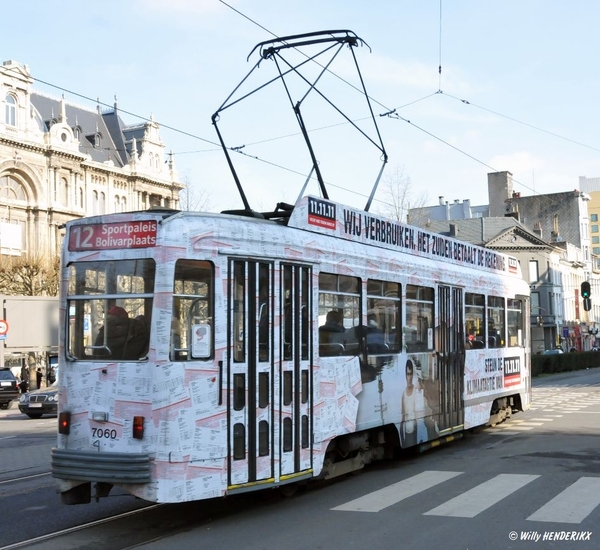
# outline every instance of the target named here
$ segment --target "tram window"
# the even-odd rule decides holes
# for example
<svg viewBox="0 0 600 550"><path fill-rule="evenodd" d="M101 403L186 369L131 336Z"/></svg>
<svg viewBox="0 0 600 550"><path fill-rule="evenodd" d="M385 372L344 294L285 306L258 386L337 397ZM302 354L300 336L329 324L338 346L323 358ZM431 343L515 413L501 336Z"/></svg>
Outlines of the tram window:
<svg viewBox="0 0 600 550"><path fill-rule="evenodd" d="M367 283L367 308L366 343L368 353L374 353L399 352L401 347L401 306L400 285L396 283L369 279Z"/></svg>
<svg viewBox="0 0 600 550"><path fill-rule="evenodd" d="M264 408L268 406L269 402L269 373L265 372L261 372L258 376L258 381L259 397L258 404L260 408Z"/></svg>
<svg viewBox="0 0 600 550"><path fill-rule="evenodd" d="M307 415L302 415L301 422L301 444L302 448L309 448L309 419Z"/></svg>
<svg viewBox="0 0 600 550"><path fill-rule="evenodd" d="M233 292L233 317L232 321L233 325L233 359L236 363L245 361L246 345L245 332L246 310L246 303L245 299L246 287L245 262L234 262L233 273L234 271Z"/></svg>
<svg viewBox="0 0 600 550"><path fill-rule="evenodd" d="M284 265L282 270L283 288L283 318L282 322L284 339L283 346L283 360L290 360L294 354L299 354L301 360L308 360L309 356L310 330L310 321L311 270L307 267ZM295 349L298 345L300 349Z"/></svg>
<svg viewBox="0 0 600 550"><path fill-rule="evenodd" d="M466 335L466 349L480 349L485 348L485 298L483 294L467 293L465 295L465 313Z"/></svg>
<svg viewBox="0 0 600 550"><path fill-rule="evenodd" d="M213 347L213 294L214 280L212 263L204 261L188 260L178 260L175 266L170 345L170 360L188 360L200 358L206 359L212 357Z"/></svg>
<svg viewBox="0 0 600 550"><path fill-rule="evenodd" d="M432 334L434 315L434 289L429 287L424 287L413 285L406 285L406 323L404 328L405 344L408 352L416 352L427 351L433 349L433 338Z"/></svg>
<svg viewBox="0 0 600 550"><path fill-rule="evenodd" d="M261 420L258 425L258 452L259 456L265 456L269 455L269 423L265 420Z"/></svg>
<svg viewBox="0 0 600 550"><path fill-rule="evenodd" d="M360 278L326 273L320 273L319 278L319 356L344 355L359 355L359 334L361 321L360 302Z"/></svg>
<svg viewBox="0 0 600 550"><path fill-rule="evenodd" d="M292 450L293 439L292 426L292 421L290 417L285 417L283 420L283 451L288 452Z"/></svg>
<svg viewBox="0 0 600 550"><path fill-rule="evenodd" d="M513 299L507 299L507 321L508 347L517 347L523 345L522 339L523 333L523 303L521 300Z"/></svg>
<svg viewBox="0 0 600 550"><path fill-rule="evenodd" d="M488 348L499 348L505 346L505 303L504 298L492 296L488 296L488 307L487 311L488 315Z"/></svg>
<svg viewBox="0 0 600 550"><path fill-rule="evenodd" d="M292 393L293 389L292 384L292 371L284 371L283 376L283 402L286 407L292 403Z"/></svg>
<svg viewBox="0 0 600 550"><path fill-rule="evenodd" d="M67 355L70 360L94 360L98 361L133 360L145 359L148 353L155 277L155 262L151 259L139 259L72 263L68 268L69 276L67 290L68 327L67 334Z"/></svg>
<svg viewBox="0 0 600 550"><path fill-rule="evenodd" d="M309 387L308 388L309 381L308 370L304 369L301 372L301 403L307 403L308 399L308 395Z"/></svg>
<svg viewBox="0 0 600 550"><path fill-rule="evenodd" d="M258 339L259 345L259 362L269 361L270 355L271 328L270 271L270 265L265 263L260 263L258 267L259 271L259 286L258 290L259 300L259 313L258 311L259 325Z"/></svg>
<svg viewBox="0 0 600 550"><path fill-rule="evenodd" d="M236 423L233 427L233 458L236 460L243 460L245 457L245 428L244 424L240 423Z"/></svg>
<svg viewBox="0 0 600 550"><path fill-rule="evenodd" d="M234 374L233 379L233 408L237 411L242 410L245 406L245 374Z"/></svg>

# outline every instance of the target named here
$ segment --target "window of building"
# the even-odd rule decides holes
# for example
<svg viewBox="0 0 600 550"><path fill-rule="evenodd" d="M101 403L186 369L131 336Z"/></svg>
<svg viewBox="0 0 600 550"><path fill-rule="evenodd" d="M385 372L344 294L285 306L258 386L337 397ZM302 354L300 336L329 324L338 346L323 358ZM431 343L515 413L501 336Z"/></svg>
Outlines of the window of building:
<svg viewBox="0 0 600 550"><path fill-rule="evenodd" d="M534 283L538 281L539 279L539 268L538 261L536 260L530 260L529 263L529 283Z"/></svg>
<svg viewBox="0 0 600 550"><path fill-rule="evenodd" d="M592 236L592 244L600 244L600 236Z"/></svg>
<svg viewBox="0 0 600 550"><path fill-rule="evenodd" d="M67 205L69 204L68 199L69 191L69 187L68 182L66 178L61 178L60 180L59 195L59 202L63 205Z"/></svg>
<svg viewBox="0 0 600 550"><path fill-rule="evenodd" d="M539 292L532 292L530 297L531 309L531 315L534 319L539 313L540 307L540 296Z"/></svg>
<svg viewBox="0 0 600 550"><path fill-rule="evenodd" d="M17 103L15 97L11 94L7 94L5 101L5 121L6 125L11 126L16 126L16 118L17 108L16 110Z"/></svg>
<svg viewBox="0 0 600 550"><path fill-rule="evenodd" d="M591 232L594 233L598 233L598 227L600 226L596 225L592 225L591 228Z"/></svg>
<svg viewBox="0 0 600 550"><path fill-rule="evenodd" d="M598 220L598 214L591 214L590 216L590 220L593 222L597 222Z"/></svg>
<svg viewBox="0 0 600 550"><path fill-rule="evenodd" d="M10 175L0 177L0 198L3 198L11 200L27 201L27 197L25 189L23 185L17 180Z"/></svg>
<svg viewBox="0 0 600 550"><path fill-rule="evenodd" d="M593 247L593 254L596 255L600 255L600 247Z"/></svg>

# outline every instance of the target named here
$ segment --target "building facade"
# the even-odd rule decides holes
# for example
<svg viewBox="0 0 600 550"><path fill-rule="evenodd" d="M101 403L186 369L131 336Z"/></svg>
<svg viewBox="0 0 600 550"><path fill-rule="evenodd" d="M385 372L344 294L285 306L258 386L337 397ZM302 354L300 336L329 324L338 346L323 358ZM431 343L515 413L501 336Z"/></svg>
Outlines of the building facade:
<svg viewBox="0 0 600 550"><path fill-rule="evenodd" d="M62 227L67 221L84 216L116 212L142 210L152 207L179 207L179 192L185 187L179 181L171 156L166 154L157 123L152 118L139 124L126 126L120 118L116 102L112 109L89 109L69 103L64 98L53 98L33 91L34 81L27 66L7 60L0 67L0 100L2 104L0 115L0 255L44 257L58 253L63 234Z"/></svg>

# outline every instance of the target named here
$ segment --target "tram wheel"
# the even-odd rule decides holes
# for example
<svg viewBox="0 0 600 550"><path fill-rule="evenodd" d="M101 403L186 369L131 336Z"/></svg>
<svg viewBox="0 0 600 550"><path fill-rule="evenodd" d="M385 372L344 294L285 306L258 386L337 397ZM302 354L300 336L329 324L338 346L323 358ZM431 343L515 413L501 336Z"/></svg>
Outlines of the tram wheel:
<svg viewBox="0 0 600 550"><path fill-rule="evenodd" d="M299 487L298 488L298 483L287 483L289 484L281 485L279 488L281 495L286 498L290 498L296 495L298 491Z"/></svg>

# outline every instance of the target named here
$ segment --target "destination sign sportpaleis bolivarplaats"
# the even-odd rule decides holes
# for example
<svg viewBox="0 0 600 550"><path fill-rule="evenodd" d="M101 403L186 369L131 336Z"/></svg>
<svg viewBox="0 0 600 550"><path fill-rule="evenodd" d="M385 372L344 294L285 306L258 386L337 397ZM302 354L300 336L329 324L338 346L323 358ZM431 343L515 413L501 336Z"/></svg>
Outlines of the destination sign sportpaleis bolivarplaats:
<svg viewBox="0 0 600 550"><path fill-rule="evenodd" d="M136 221L116 223L73 225L70 230L68 247L69 251L104 250L127 248L143 248L156 246L156 242L158 223L154 220L146 220L142 221Z"/></svg>

